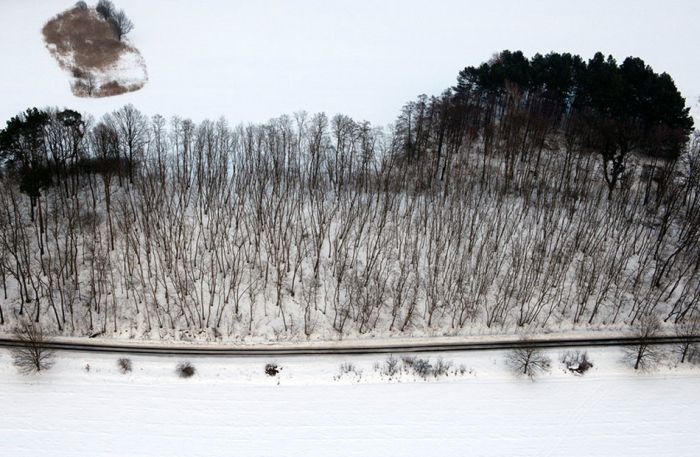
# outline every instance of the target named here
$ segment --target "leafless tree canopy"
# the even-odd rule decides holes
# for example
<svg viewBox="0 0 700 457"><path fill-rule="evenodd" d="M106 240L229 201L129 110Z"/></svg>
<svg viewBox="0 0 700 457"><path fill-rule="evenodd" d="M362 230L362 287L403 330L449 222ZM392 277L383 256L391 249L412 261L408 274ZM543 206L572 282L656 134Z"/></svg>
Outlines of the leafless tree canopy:
<svg viewBox="0 0 700 457"><path fill-rule="evenodd" d="M19 371L26 374L48 370L53 364L54 352L46 347L46 340L41 327L37 324L30 320L22 320L18 325L14 333L15 339L20 342L20 345L12 349L12 353L15 365Z"/></svg>
<svg viewBox="0 0 700 457"><path fill-rule="evenodd" d="M549 371L551 364L551 360L540 350L528 343L528 341L522 341L521 346L508 352L506 356L506 362L516 375L526 376L532 379L544 373Z"/></svg>
<svg viewBox="0 0 700 457"><path fill-rule="evenodd" d="M112 26L116 35L118 40L122 40L124 36L133 30L134 26L133 22L129 19L124 10L117 10L113 3L109 0L99 0L96 6L96 10L99 15Z"/></svg>
<svg viewBox="0 0 700 457"><path fill-rule="evenodd" d="M107 20L111 19L115 12L115 6L111 0L99 0L96 6L96 10L103 19Z"/></svg>
<svg viewBox="0 0 700 457"><path fill-rule="evenodd" d="M635 369L649 370L655 366L659 360L661 355L660 349L652 344L651 338L658 335L661 328L661 324L657 316L653 314L648 314L639 319L637 323L636 335L641 342L637 345L626 349L626 357Z"/></svg>
<svg viewBox="0 0 700 457"><path fill-rule="evenodd" d="M134 26L133 22L128 18L124 10L119 10L118 12L114 13L110 20L118 39L121 40L129 33L133 30Z"/></svg>
<svg viewBox="0 0 700 457"><path fill-rule="evenodd" d="M26 315L61 334L155 338L230 339L246 338L289 339L371 335L462 334L548 328L597 327L624 329L655 313L669 325L685 322L697 313L700 296L700 149L696 139L678 161L667 162L631 156L611 197L597 155L584 144L585 130L576 118L552 121L543 105L518 101L514 92L508 102L493 106L478 98L454 107L450 99L422 97L407 106L392 129L383 130L345 116L294 114L257 125L230 126L225 120L196 122L180 118L146 117L130 105L94 121L51 109L36 141L25 143L23 162L6 160L0 183L0 275L0 325L10 325Z"/></svg>

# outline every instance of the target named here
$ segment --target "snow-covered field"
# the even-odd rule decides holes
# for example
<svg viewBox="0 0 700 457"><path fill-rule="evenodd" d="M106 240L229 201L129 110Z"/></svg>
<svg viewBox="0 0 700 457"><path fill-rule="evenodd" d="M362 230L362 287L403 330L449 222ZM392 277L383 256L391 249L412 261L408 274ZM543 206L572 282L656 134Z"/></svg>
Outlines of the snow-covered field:
<svg viewBox="0 0 700 457"><path fill-rule="evenodd" d="M436 94L453 84L459 70L468 65L477 65L502 49L521 49L528 55L552 50L577 53L587 58L599 50L622 59L629 55L640 56L657 71L671 73L684 96L693 101L700 95L700 60L691 57L697 52L697 25L700 21L700 3L693 1L658 2L653 0L589 1L583 2L495 0L487 2L402 0L335 2L320 0L253 0L196 2L188 0L115 0L116 7L125 9L137 27L129 36L146 61L150 81L141 91L107 99L78 99L71 94L68 77L55 63L44 46L40 30L49 18L74 4L74 0L1 0L0 5L0 45L3 69L0 73L0 117L2 121L31 106L65 106L98 116L130 102L147 114L180 115L199 120L224 116L231 122L260 122L281 114L299 111L341 113L382 125L393 121L401 106L421 93Z"/></svg>
<svg viewBox="0 0 700 457"><path fill-rule="evenodd" d="M156 357L132 357L133 372L122 376L115 363L119 356L61 352L53 369L36 378L18 375L6 350L0 351L0 455L17 457L45 455L66 456L216 456L220 455L289 456L414 456L449 455L490 456L696 456L700 443L697 426L700 421L700 368L665 366L652 373L637 373L620 363L620 349L588 350L595 367L583 377L567 374L558 362L560 351L552 351L553 371L535 382L515 378L506 370L501 352L443 353L444 360L468 367L465 375L425 381L404 375L392 380L380 377L372 366L384 360L381 356L280 358L275 361L283 368L278 378L267 377L262 371L269 358L192 358L198 373L191 379L179 379L173 371L180 358ZM350 361L363 375L335 380L340 363Z"/></svg>

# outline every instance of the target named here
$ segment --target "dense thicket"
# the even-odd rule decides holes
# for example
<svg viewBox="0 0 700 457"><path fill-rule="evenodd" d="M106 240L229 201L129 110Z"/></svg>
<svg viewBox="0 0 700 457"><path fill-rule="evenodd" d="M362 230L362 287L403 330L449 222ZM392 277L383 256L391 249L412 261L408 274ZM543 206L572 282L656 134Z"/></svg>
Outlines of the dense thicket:
<svg viewBox="0 0 700 457"><path fill-rule="evenodd" d="M0 182L0 275L5 299L0 301L0 323L14 322L24 314L69 335L105 333L152 337L285 338L362 334L446 334L508 330L516 327L569 329L576 326L628 327L656 315L671 323L684 323L697 316L700 297L700 152L698 142L674 143L674 154L652 152L649 131L623 155L622 168L611 188L609 163L595 139L599 132L591 117L597 108L571 101L571 86L538 90L529 81L553 71L531 70L543 58L521 59L512 53L498 58L525 61L522 80L487 86L481 74L520 74L512 70L496 70L499 60L461 73L458 86L439 97L423 97L405 106L394 127L386 132L345 116L305 115L284 116L260 125L229 127L224 120L196 123L181 119L148 118L129 105L96 121L69 110L30 110L12 119L0 135L4 174ZM560 58L587 69L576 57L548 56L550 62Z"/></svg>

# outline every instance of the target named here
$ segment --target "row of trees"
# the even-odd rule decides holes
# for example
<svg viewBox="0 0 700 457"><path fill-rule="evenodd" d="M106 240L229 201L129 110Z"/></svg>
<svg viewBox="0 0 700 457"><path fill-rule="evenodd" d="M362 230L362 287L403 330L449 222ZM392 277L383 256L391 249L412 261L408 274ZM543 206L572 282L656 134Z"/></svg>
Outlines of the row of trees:
<svg viewBox="0 0 700 457"><path fill-rule="evenodd" d="M12 348L14 363L21 373L37 373L50 369L53 364L54 352L51 348L51 341L45 337L40 326L29 320L23 320L18 326L14 336L18 344ZM636 334L637 343L623 347L625 359L635 370L649 370L656 367L666 354L662 347L657 345L654 339L660 327L659 321L653 316L646 316L639 324ZM506 353L506 364L517 376L527 376L533 379L551 369L551 359L539 347L526 337ZM406 356L401 358L404 371L413 373L425 379L430 375L436 378L448 375L452 364L439 360L434 366L429 360ZM697 332L698 319L693 324L696 328L680 327L680 342L671 348L679 357L680 363L700 363L700 355L694 342L694 337L690 330ZM587 353L579 351L568 351L561 356L561 362L571 373L583 375L594 366ZM383 365L375 364L375 369L391 379L402 371L396 358L391 355ZM188 362L183 362L177 365L176 371L180 377L191 377L196 371L193 365ZM356 369L353 364L345 363L340 366L340 373L335 379L351 373L361 378L361 372ZM121 358L116 362L122 374L130 373L133 368L131 360L127 358ZM269 376L278 376L280 369L276 364L268 363L265 367L265 373ZM454 369L454 374L464 374L467 368L463 365L458 369Z"/></svg>
<svg viewBox="0 0 700 457"><path fill-rule="evenodd" d="M157 338L322 337L362 334L450 334L495 331L517 327L570 329L573 325L627 327L652 314L679 325L697 317L700 294L700 180L700 145L696 138L676 160L639 154L626 156L625 167L611 194L598 150L590 146L591 125L574 114L558 119L537 96L522 104L516 90L494 101L485 89L420 99L406 106L393 129L382 130L344 116L295 114L257 125L230 127L224 120L195 123L181 118L148 117L128 105L96 121L69 110L30 110L12 119L0 134L0 156L3 166L0 212L0 275L4 295L0 307L0 325L25 315L67 334L124 334Z"/></svg>

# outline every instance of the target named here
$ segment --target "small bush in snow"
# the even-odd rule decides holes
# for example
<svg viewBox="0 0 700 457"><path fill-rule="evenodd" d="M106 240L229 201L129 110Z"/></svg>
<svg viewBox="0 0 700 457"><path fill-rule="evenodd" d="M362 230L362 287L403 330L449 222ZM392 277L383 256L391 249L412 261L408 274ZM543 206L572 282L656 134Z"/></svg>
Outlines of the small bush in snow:
<svg viewBox="0 0 700 457"><path fill-rule="evenodd" d="M375 364L375 370L386 376L392 376L400 372L411 374L424 379L431 377L437 378L450 375L453 363L439 358L436 362L432 363L429 359L420 358L415 356L401 356L402 367L398 367L398 361L390 357L383 365ZM466 366L461 365L459 369L452 370L452 374L465 374L467 370Z"/></svg>
<svg viewBox="0 0 700 457"><path fill-rule="evenodd" d="M446 361L441 358L439 358L433 367L432 373L434 377L439 378L437 377L447 376L449 375L449 371L452 366L452 362Z"/></svg>
<svg viewBox="0 0 700 457"><path fill-rule="evenodd" d="M416 357L414 356L403 356L401 359L405 368L412 367L416 360Z"/></svg>
<svg viewBox="0 0 700 457"><path fill-rule="evenodd" d="M176 371L180 378L188 378L194 375L196 371L195 367L189 362L182 362L176 366Z"/></svg>
<svg viewBox="0 0 700 457"><path fill-rule="evenodd" d="M120 371L124 374L125 374L132 371L132 363L130 359L126 358L120 358L118 361L118 366Z"/></svg>
<svg viewBox="0 0 700 457"><path fill-rule="evenodd" d="M80 10L87 10L88 8L88 6L86 2L84 1L78 1L77 3L76 1L75 7Z"/></svg>
<svg viewBox="0 0 700 457"><path fill-rule="evenodd" d="M383 376L392 377L396 376L400 371L399 360L392 356L389 356L385 362L381 364L377 363L374 368Z"/></svg>
<svg viewBox="0 0 700 457"><path fill-rule="evenodd" d="M342 378L346 376L353 376L359 379L362 375L362 371L356 368L354 364L347 362L341 364L339 370L339 374L334 378L337 380Z"/></svg>
<svg viewBox="0 0 700 457"><path fill-rule="evenodd" d="M411 367L415 375L416 375L425 379L432 374L432 366L429 361L430 360L424 359L419 359L421 358L415 360Z"/></svg>
<svg viewBox="0 0 700 457"><path fill-rule="evenodd" d="M565 365L566 369L573 373L582 375L591 368L593 367L593 363L588 357L587 352L575 351L568 351L561 357L561 362Z"/></svg>
<svg viewBox="0 0 700 457"><path fill-rule="evenodd" d="M340 364L340 369L339 371L341 375L343 374L347 374L357 372L357 370L354 364L347 362Z"/></svg>
<svg viewBox="0 0 700 457"><path fill-rule="evenodd" d="M278 375L280 371L280 369L277 364L272 363L268 363L265 367L265 372L268 376L273 377Z"/></svg>

